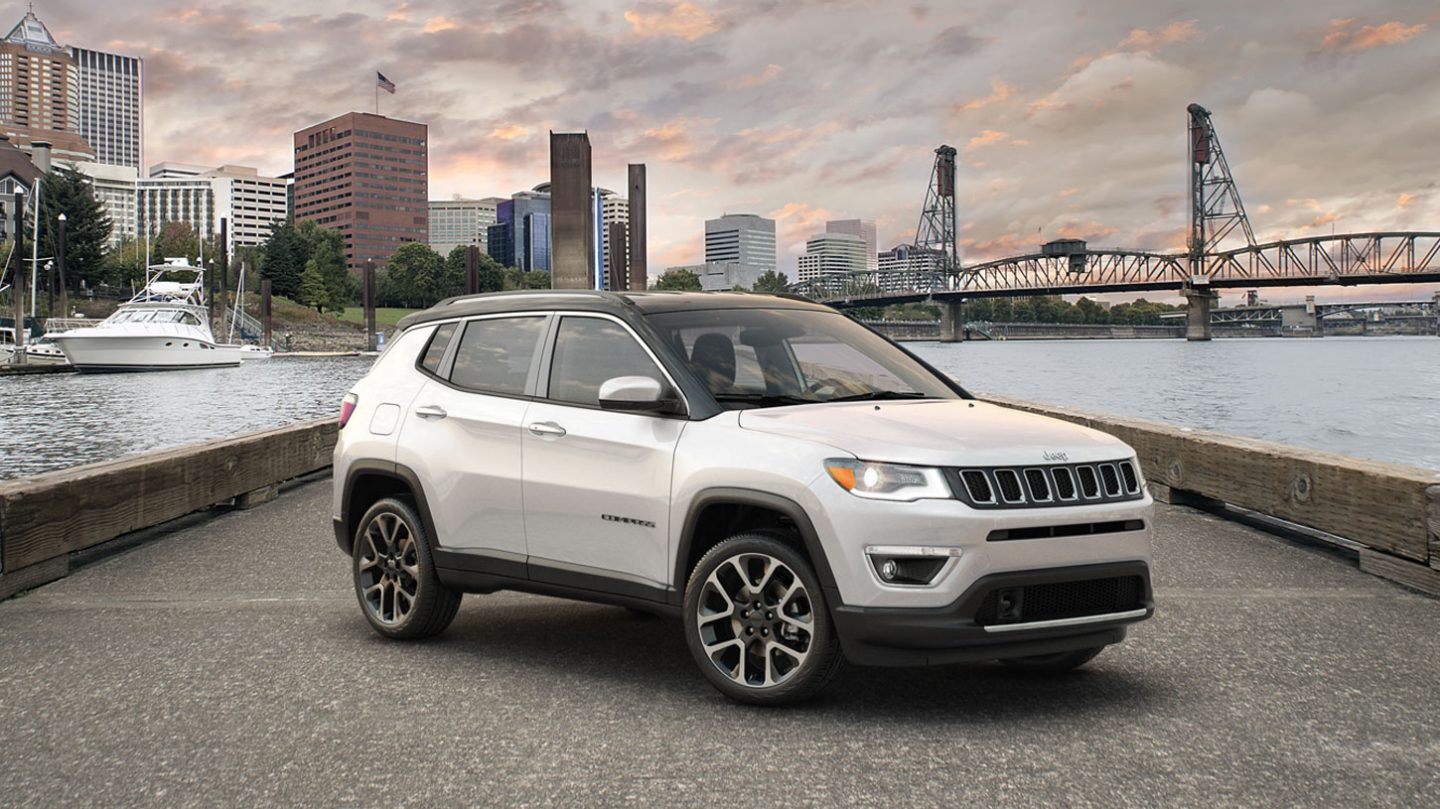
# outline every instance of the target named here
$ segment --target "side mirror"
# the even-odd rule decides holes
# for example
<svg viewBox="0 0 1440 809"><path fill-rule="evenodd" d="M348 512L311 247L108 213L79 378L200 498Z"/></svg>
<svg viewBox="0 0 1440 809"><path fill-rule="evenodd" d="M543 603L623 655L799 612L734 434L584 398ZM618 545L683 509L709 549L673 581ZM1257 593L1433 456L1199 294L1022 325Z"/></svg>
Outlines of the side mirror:
<svg viewBox="0 0 1440 809"><path fill-rule="evenodd" d="M662 383L652 378L643 376L621 376L604 381L599 390L598 399L601 409L632 412L672 412L676 403Z"/></svg>

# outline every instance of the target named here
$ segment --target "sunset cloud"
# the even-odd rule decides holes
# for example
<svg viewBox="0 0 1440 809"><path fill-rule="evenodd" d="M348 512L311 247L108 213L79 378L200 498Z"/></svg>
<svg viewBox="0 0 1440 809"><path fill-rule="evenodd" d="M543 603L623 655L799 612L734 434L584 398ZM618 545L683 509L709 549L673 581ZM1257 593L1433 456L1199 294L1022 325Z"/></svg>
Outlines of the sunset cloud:
<svg viewBox="0 0 1440 809"><path fill-rule="evenodd" d="M1395 200L1395 206L1398 208L1403 209L1409 206L1414 200L1414 195L1410 193L1400 193Z"/></svg>
<svg viewBox="0 0 1440 809"><path fill-rule="evenodd" d="M664 3L648 3L639 9L626 10L623 18L632 25L633 32L642 37L677 37L690 42L720 30L715 17L698 5L682 0L680 2Z"/></svg>
<svg viewBox="0 0 1440 809"><path fill-rule="evenodd" d="M991 78L991 93L985 97L974 99L956 106L957 110L962 111L975 110L1007 101L1015 93L1017 88L1007 84L997 78Z"/></svg>
<svg viewBox="0 0 1440 809"><path fill-rule="evenodd" d="M1003 142L1009 138L1009 133L997 130L985 129L969 140L965 148L971 150Z"/></svg>
<svg viewBox="0 0 1440 809"><path fill-rule="evenodd" d="M1132 29L1126 39L1121 42L1119 49L1131 51L1150 51L1174 43L1189 41L1200 37L1200 32L1197 26L1198 20L1192 19L1172 22L1157 29L1149 30L1138 28Z"/></svg>
<svg viewBox="0 0 1440 809"><path fill-rule="evenodd" d="M1356 20L1352 18L1331 20L1327 28L1321 44L1322 49L1346 52L1363 51L1378 47L1402 43L1410 40L1425 32L1428 26L1424 23L1409 25L1395 21L1386 22L1378 25L1356 25Z"/></svg>
<svg viewBox="0 0 1440 809"><path fill-rule="evenodd" d="M783 69L780 65L771 63L764 70L757 74L741 76L737 83L741 87L757 87L768 83L776 79L783 73Z"/></svg>

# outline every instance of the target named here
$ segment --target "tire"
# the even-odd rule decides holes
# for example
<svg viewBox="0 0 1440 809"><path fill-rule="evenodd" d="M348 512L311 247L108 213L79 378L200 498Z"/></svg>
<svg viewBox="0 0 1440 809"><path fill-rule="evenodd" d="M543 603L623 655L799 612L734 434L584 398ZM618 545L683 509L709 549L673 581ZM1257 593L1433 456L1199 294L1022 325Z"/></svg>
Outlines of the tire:
<svg viewBox="0 0 1440 809"><path fill-rule="evenodd" d="M1015 669L1039 674L1046 673L1050 674L1068 672L1085 664L1098 655L1105 647L1101 646L1064 652L1026 657L1002 659L998 662Z"/></svg>
<svg viewBox="0 0 1440 809"><path fill-rule="evenodd" d="M810 563L792 547L768 535L746 533L722 541L703 556L693 570L687 584L683 609L686 643L705 677L726 697L739 702L757 705L794 704L813 697L835 676L843 659L822 589Z"/></svg>
<svg viewBox="0 0 1440 809"><path fill-rule="evenodd" d="M429 538L413 506L399 499L385 498L372 505L359 522L352 553L352 571L356 594L363 614L376 632L388 638L412 640L434 636L447 628L458 612L462 593L445 588L437 578Z"/></svg>

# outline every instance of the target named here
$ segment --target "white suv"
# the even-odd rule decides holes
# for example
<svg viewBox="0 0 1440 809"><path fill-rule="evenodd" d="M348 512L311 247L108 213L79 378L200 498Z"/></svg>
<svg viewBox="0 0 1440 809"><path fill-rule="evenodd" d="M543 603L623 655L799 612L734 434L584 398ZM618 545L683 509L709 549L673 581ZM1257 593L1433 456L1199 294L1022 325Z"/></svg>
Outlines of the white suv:
<svg viewBox="0 0 1440 809"><path fill-rule="evenodd" d="M831 309L793 297L724 293L555 292L495 293L452 299L401 321L401 334L345 399L334 461L334 528L339 547L351 556L356 592L365 618L385 637L418 638L441 632L455 617L462 594L515 590L608 603L682 618L688 645L705 676L726 696L767 705L800 700L822 689L844 658L864 665L909 665L992 659L1030 670L1062 671L1084 663L1153 612L1149 573L1152 504L1129 446L1097 431L976 401L957 384L904 349Z"/></svg>

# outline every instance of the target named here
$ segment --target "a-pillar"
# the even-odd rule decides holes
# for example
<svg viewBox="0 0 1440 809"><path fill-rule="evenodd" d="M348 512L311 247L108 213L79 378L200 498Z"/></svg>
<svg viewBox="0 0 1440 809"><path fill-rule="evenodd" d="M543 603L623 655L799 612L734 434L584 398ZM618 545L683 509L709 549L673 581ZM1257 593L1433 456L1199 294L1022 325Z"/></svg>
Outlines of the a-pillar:
<svg viewBox="0 0 1440 809"><path fill-rule="evenodd" d="M1208 341L1212 339L1211 320L1211 311L1218 294L1207 285L1186 287L1182 292L1188 303L1186 337L1187 341Z"/></svg>
<svg viewBox="0 0 1440 809"><path fill-rule="evenodd" d="M959 298L940 301L941 316L940 327L940 342L945 343L964 342L964 326L962 310L962 302Z"/></svg>

